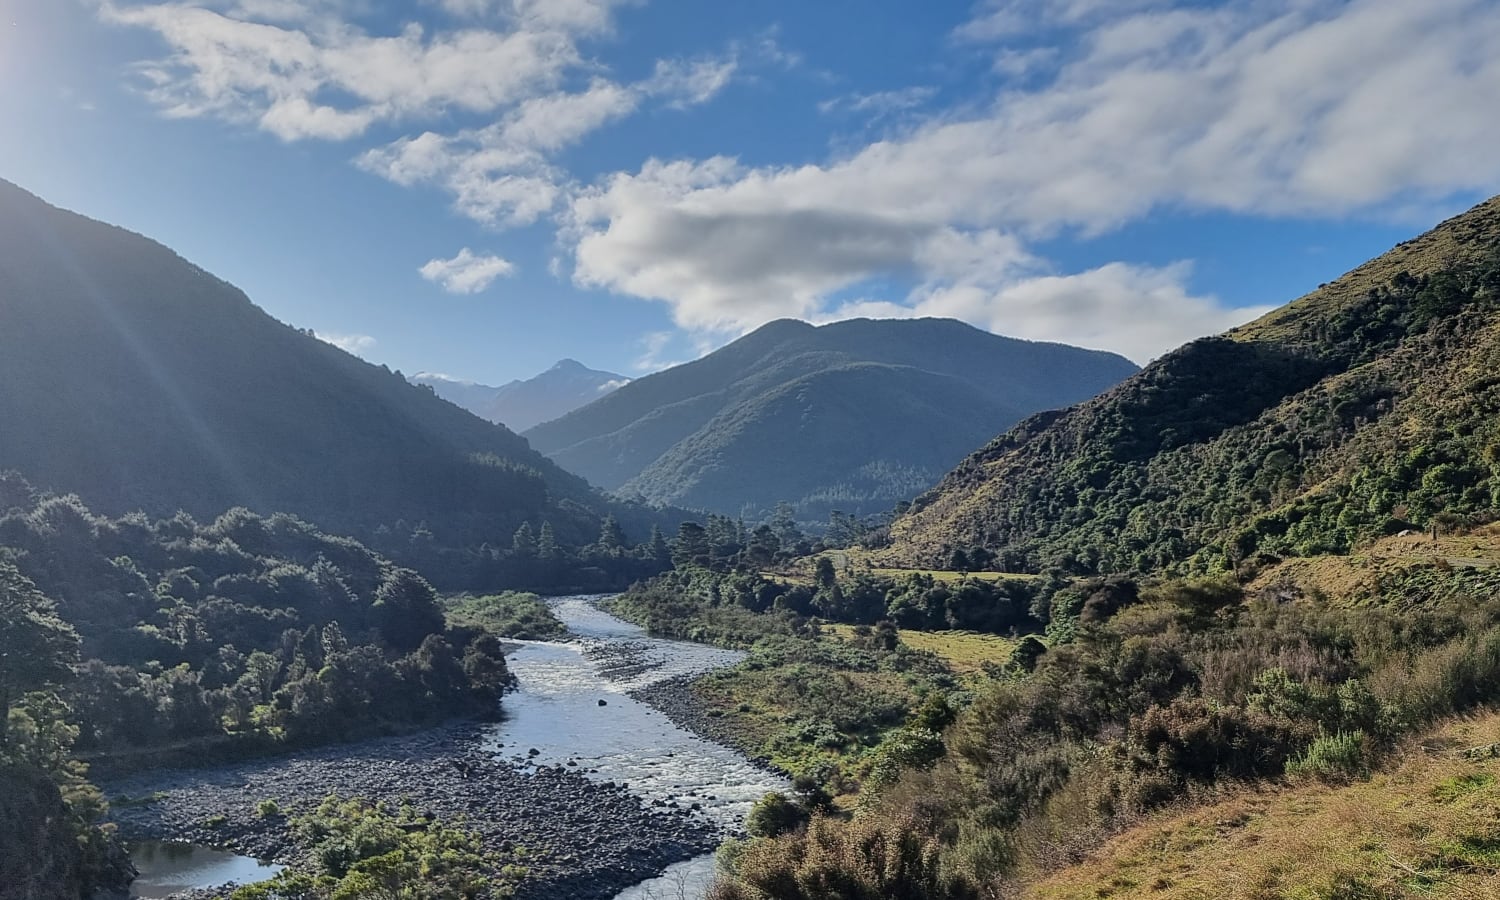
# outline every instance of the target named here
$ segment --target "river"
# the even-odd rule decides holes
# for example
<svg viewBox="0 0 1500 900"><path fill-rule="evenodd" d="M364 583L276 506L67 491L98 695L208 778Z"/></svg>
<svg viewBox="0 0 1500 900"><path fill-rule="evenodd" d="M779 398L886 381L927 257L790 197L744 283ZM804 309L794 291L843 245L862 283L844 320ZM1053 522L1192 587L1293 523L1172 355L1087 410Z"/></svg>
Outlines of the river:
<svg viewBox="0 0 1500 900"><path fill-rule="evenodd" d="M625 784L645 802L695 806L727 836L739 831L753 803L770 791L787 789L787 781L753 764L742 754L701 738L673 724L666 716L627 694L665 679L707 672L736 664L744 654L703 645L648 637L642 629L598 610L595 598L573 597L548 600L553 612L577 638L570 642L529 642L508 658L519 688L505 697L505 721L494 726L491 737L497 752L547 765L575 765L591 779ZM708 855L673 866L665 875L623 891L616 900L695 900L702 896L713 875L713 856Z"/></svg>
<svg viewBox="0 0 1500 900"><path fill-rule="evenodd" d="M752 804L769 791L787 789L787 783L734 751L686 731L630 693L674 677L695 675L736 664L744 654L697 644L651 638L641 629L597 609L595 596L548 599L549 606L574 636L568 641L524 642L507 658L518 685L503 698L504 719L477 733L458 728L206 769L147 774L110 786L111 794L160 799L115 811L129 833L144 838L170 838L183 844L143 844L134 858L142 870L133 897L165 897L186 888L212 888L229 879L252 884L277 872L249 857L207 850L208 846L235 846L255 855L285 859L284 834L255 813L257 801L270 798L289 810L332 791L348 796L387 797L412 795L417 803L444 815L467 814L474 828L495 838L536 832L532 839L576 860L559 870L553 856L553 875L579 874L585 882L537 882L528 897L581 896L592 871L620 886L622 872L649 873L654 859L666 860L709 845L705 829L726 837L738 833ZM713 877L714 857L710 854L672 864L666 873L618 892L615 900L700 900ZM205 827L206 820L224 820L218 828Z"/></svg>

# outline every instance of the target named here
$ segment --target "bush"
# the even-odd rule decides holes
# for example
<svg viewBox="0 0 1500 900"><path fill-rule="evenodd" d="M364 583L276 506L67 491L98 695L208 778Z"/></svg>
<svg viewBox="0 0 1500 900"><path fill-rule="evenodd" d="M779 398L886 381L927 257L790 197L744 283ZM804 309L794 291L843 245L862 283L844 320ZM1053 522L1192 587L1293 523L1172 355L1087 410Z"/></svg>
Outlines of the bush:
<svg viewBox="0 0 1500 900"><path fill-rule="evenodd" d="M271 799L267 799L260 802L256 808L256 813L259 818L265 819L282 816L282 812L276 801Z"/></svg>
<svg viewBox="0 0 1500 900"><path fill-rule="evenodd" d="M890 900L979 900L977 886L966 876L943 872L938 843L921 835L913 822L904 820L880 821L860 818L848 823L819 815L811 820L805 831L776 840L756 840L739 856L736 875L718 884L709 894L710 900L745 900L770 897L776 900Z"/></svg>
<svg viewBox="0 0 1500 900"><path fill-rule="evenodd" d="M805 809L780 792L771 792L764 797L753 806L747 818L746 827L749 834L756 837L775 837L792 831L802 826L808 820L808 814Z"/></svg>
<svg viewBox="0 0 1500 900"><path fill-rule="evenodd" d="M1321 736L1310 745L1304 753L1287 761L1286 773L1293 777L1308 777L1326 781L1341 781L1365 773L1365 737L1363 732L1358 730Z"/></svg>

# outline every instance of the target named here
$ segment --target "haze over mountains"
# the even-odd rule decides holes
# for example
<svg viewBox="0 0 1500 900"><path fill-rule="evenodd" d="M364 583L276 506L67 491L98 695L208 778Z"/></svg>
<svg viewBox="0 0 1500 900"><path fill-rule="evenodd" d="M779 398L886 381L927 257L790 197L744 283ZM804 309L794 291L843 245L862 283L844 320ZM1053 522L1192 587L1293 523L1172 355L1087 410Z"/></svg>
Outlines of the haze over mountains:
<svg viewBox="0 0 1500 900"><path fill-rule="evenodd" d="M564 359L545 371L529 379L513 381L498 387L467 381L436 373L419 373L409 378L414 384L430 386L438 396L467 409L480 417L519 432L559 417L604 396L630 381L628 377L589 368L572 359Z"/></svg>
<svg viewBox="0 0 1500 900"><path fill-rule="evenodd" d="M241 504L261 512L292 511L326 528L361 534L383 525L426 523L439 538L454 543L504 540L524 521L551 521L562 539L584 542L598 535L598 520L607 510L625 511L535 451L513 432L458 409L382 367L373 366L269 316L239 291L147 238L51 206L12 184L0 183L0 471L15 469L40 488L79 493L94 510L116 515L136 509L166 516L180 509L207 518Z"/></svg>
<svg viewBox="0 0 1500 900"><path fill-rule="evenodd" d="M533 446L566 468L619 495L758 519L783 501L792 503L802 521L824 520L831 510L860 514L883 511L925 489L974 447L1030 413L1080 402L1136 371L1134 364L1115 354L995 336L952 319L849 320L818 327L792 319L770 323L704 358L635 380L600 400L524 433Z"/></svg>
<svg viewBox="0 0 1500 900"><path fill-rule="evenodd" d="M1248 325L1183 346L1102 396L1073 410L1035 415L970 457L892 526L894 562L949 565L955 562L1024 571L1059 565L1079 573L1167 569L1210 570L1269 555L1345 552L1362 539L1492 510L1500 503L1500 198L1494 198Z"/></svg>

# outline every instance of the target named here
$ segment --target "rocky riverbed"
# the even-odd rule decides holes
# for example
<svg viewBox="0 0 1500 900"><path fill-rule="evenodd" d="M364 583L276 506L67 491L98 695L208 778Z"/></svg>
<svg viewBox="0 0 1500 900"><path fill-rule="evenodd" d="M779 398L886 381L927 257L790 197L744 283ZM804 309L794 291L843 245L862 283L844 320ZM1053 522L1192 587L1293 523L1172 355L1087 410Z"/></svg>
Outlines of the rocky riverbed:
<svg viewBox="0 0 1500 900"><path fill-rule="evenodd" d="M739 833L751 804L769 790L785 790L785 779L732 749L729 735L687 686L696 675L737 662L743 655L702 645L656 639L598 609L592 597L550 599L549 604L576 638L568 642L524 642L509 658L519 685L503 699L504 719L498 723L461 723L415 735L332 747L296 755L193 770L157 771L104 784L108 797L151 801L116 803L114 816L126 838L167 840L220 848L296 866L306 862L285 823L332 793L395 805L404 801L449 823L462 818L497 853L524 846L530 874L520 888L520 900L700 897L713 875L712 851L723 837ZM284 815L262 816L258 807L270 799ZM218 898L225 893L198 891L175 897Z"/></svg>
<svg viewBox="0 0 1500 900"><path fill-rule="evenodd" d="M738 750L767 772L784 776L768 759L756 753L756 748L746 746L742 733L735 729L721 711L706 704L693 688L693 682L700 676L692 675L679 675L630 691L629 696L656 709L678 727L721 745Z"/></svg>
<svg viewBox="0 0 1500 900"><path fill-rule="evenodd" d="M412 736L328 748L315 752L209 769L150 773L105 785L108 797L146 798L159 794L155 801L116 805L113 815L125 838L162 838L229 849L247 855L297 865L304 851L292 842L284 816L263 817L256 807L270 799L289 817L310 809L331 792L396 804L407 798L418 809L450 822L462 817L492 851L527 848L530 873L520 892L520 898L608 898L678 861L713 850L719 840L717 828L686 807L648 805L624 786L592 780L574 767L534 766L498 758L482 749L485 726L465 722Z"/></svg>

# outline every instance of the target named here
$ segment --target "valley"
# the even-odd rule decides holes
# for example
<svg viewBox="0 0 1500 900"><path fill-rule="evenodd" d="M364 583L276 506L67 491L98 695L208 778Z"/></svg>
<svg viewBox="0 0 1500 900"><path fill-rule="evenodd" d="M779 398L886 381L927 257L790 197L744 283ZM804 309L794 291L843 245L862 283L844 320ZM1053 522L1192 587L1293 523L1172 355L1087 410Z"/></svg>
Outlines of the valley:
<svg viewBox="0 0 1500 900"><path fill-rule="evenodd" d="M730 322L688 362L656 365L673 335L647 341L638 378L564 362L497 388L430 374L409 377L271 316L238 289L146 237L69 212L0 181L0 897L28 900L976 900L1146 896L1382 900L1485 897L1500 891L1500 718L1500 197L1484 201L1288 303L1135 365L1116 352L1000 335L955 318L904 314L849 295L845 315ZM895 229L890 239L943 268L994 253L996 271L1060 280L1000 238ZM451 294L475 294L517 267L467 248L412 275ZM937 309L992 282L933 279L913 288ZM663 168L696 192L709 174ZM596 236L578 264L607 266ZM1158 283L1154 302L1187 302ZM1057 308L1094 309L1071 294Z"/></svg>

